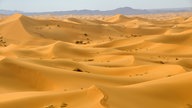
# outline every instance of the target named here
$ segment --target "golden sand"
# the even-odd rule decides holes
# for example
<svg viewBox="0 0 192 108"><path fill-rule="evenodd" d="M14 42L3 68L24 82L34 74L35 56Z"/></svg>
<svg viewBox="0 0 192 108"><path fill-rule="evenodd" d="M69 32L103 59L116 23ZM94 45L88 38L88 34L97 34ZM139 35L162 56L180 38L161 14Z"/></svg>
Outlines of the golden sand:
<svg viewBox="0 0 192 108"><path fill-rule="evenodd" d="M68 17L38 16L28 17L20 14L16 14L11 16L1 18L0 23L0 108L91 108L192 108L192 57L192 17L184 15L178 16L174 14L156 16L151 15L141 16L125 16L121 15L109 16L72 16Z"/></svg>

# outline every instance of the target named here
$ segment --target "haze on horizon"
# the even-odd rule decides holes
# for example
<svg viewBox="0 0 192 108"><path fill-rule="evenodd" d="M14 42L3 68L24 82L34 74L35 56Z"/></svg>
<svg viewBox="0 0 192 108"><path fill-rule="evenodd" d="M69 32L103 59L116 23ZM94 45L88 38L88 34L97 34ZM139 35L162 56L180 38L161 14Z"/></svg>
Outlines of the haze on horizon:
<svg viewBox="0 0 192 108"><path fill-rule="evenodd" d="M0 9L5 10L16 10L28 12L37 12L56 11L76 10L86 9L95 10L108 10L117 8L122 7L131 7L137 9L153 9L172 8L177 8L188 7L192 7L192 0L104 0L106 1L100 0L77 0L79 1L73 0L32 0L28 1L24 0L0 0Z"/></svg>

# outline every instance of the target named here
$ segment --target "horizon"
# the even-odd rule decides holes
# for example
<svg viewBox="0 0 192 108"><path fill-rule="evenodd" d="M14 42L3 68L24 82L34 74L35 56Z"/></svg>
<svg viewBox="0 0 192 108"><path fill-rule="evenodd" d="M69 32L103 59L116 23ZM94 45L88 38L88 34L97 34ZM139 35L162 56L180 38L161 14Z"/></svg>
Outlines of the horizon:
<svg viewBox="0 0 192 108"><path fill-rule="evenodd" d="M26 13L38 13L49 12L53 12L66 11L79 11L84 10L97 11L106 11L118 9L122 8L126 8L137 9L139 8L125 7L120 7L118 8L117 8L106 10L92 9L82 9L76 10L78 9L70 10L60 10L46 11L37 11L39 12L32 11L30 12L18 10L12 10L0 9L0 10L7 11L12 11ZM139 9L140 10L157 10L170 9L181 9L188 8L192 8L192 7L181 7L179 8L161 8L147 9Z"/></svg>
<svg viewBox="0 0 192 108"><path fill-rule="evenodd" d="M183 1L179 0L168 0L170 1L164 0L159 1L157 0L145 0L141 1L137 0L122 1L124 0L119 1L115 0L111 0L110 2L106 1L96 0L91 1L91 2L87 0L74 1L74 0L69 1L57 0L57 2L44 0L39 1L35 0L31 1L17 0L11 1L13 0L0 0L0 10L9 10L13 11L30 12L45 12L62 11L81 10L101 10L99 11L111 10L119 8L129 7L135 9L160 9L179 8L188 8L192 7L192 0L187 0Z"/></svg>

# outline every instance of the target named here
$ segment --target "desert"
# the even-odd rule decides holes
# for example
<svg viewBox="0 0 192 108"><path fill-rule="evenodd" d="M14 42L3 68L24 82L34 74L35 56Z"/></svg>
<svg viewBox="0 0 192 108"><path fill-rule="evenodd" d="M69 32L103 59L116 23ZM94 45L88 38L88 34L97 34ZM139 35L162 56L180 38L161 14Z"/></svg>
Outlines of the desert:
<svg viewBox="0 0 192 108"><path fill-rule="evenodd" d="M192 108L192 72L192 13L184 13L176 13L140 15L123 15L119 14L115 15L65 15L61 16L53 15L23 15L18 13L11 15L1 15L0 20L0 108Z"/></svg>

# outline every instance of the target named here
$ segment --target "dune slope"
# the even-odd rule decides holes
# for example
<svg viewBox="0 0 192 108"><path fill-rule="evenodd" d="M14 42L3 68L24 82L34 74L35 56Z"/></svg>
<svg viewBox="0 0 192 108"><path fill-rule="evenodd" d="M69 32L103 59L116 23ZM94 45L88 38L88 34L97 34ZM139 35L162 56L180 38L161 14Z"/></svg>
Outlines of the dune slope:
<svg viewBox="0 0 192 108"><path fill-rule="evenodd" d="M4 18L0 20L0 108L192 108L192 84L191 80L192 76L192 43L192 29L191 31L192 18L184 16L176 17L171 15L167 18L162 19L152 15L147 17L137 16L126 16L122 15L93 17L95 16L86 16L86 18L79 18L82 16L67 17L55 16L55 18L40 16L30 17L19 14L15 14Z"/></svg>

